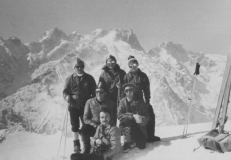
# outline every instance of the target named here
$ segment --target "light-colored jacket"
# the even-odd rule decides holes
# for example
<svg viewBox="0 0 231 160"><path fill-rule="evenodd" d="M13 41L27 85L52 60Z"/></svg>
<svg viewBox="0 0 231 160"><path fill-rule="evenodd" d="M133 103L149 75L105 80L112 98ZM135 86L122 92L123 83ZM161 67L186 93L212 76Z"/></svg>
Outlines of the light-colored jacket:
<svg viewBox="0 0 231 160"><path fill-rule="evenodd" d="M104 159L107 159L105 158L110 157L121 151L121 132L119 128L115 126L108 125L105 129L102 129L102 125L99 125L96 130L96 132L94 136L91 140L91 146L94 147L95 147L96 144L95 143L96 139L101 139L106 138L110 143L107 150L103 152ZM105 133L102 133L103 132Z"/></svg>
<svg viewBox="0 0 231 160"><path fill-rule="evenodd" d="M102 107L103 108L107 108L109 110L111 117L110 125L115 125L116 123L116 118L117 108L115 103L108 99L105 99L103 103L101 104L98 103L95 96L94 98L93 98L89 99L86 103L84 110L84 112L83 119L85 124L89 124L94 126L95 125L99 125L100 123L99 117L99 113Z"/></svg>

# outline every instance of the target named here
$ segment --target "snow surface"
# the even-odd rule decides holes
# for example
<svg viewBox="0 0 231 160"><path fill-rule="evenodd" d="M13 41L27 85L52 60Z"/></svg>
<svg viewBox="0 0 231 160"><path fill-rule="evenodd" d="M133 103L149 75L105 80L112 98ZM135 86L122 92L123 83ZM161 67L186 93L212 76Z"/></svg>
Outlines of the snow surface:
<svg viewBox="0 0 231 160"><path fill-rule="evenodd" d="M115 156L112 160L139 160L143 159L148 160L170 160L187 160L185 159L194 160L215 160L219 159L226 160L230 160L231 155L230 151L223 154L209 150L207 150L201 147L193 153L194 148L199 147L198 139L209 131L211 127L211 123L202 123L200 124L192 124L188 126L188 134L187 138L182 138L183 125L176 126L160 127L156 127L156 134L162 138L162 142L151 143L147 143L147 148L143 150L139 150L138 148L135 148L128 153L120 153ZM22 131L9 134L6 139L0 145L0 160L62 160L65 154L68 160L72 152L73 148L73 144L71 135L72 134L68 133L65 153L64 155L64 137L61 139L63 140L61 144L60 153L57 159L59 143L60 143L61 132L53 135L40 135L33 133ZM231 130L231 121L228 121L225 129L229 131Z"/></svg>

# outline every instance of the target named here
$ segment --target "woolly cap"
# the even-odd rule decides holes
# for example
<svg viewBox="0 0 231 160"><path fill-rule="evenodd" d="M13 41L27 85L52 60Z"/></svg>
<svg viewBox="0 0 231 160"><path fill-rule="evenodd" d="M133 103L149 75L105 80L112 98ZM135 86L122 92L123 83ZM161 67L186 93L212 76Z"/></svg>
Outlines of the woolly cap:
<svg viewBox="0 0 231 160"><path fill-rule="evenodd" d="M106 57L106 64L108 60L111 59L115 61L116 63L116 58L114 56L110 55Z"/></svg>
<svg viewBox="0 0 231 160"><path fill-rule="evenodd" d="M135 58L134 56L129 55L128 60L128 65L132 64L130 63L134 63L138 64L138 62Z"/></svg>
<svg viewBox="0 0 231 160"><path fill-rule="evenodd" d="M81 60L78 56L76 60L76 65L75 66L85 65L84 64L83 60Z"/></svg>
<svg viewBox="0 0 231 160"><path fill-rule="evenodd" d="M96 87L96 91L100 91L105 90L103 91L107 92L107 88L106 83L102 82L104 81L99 81L98 85Z"/></svg>

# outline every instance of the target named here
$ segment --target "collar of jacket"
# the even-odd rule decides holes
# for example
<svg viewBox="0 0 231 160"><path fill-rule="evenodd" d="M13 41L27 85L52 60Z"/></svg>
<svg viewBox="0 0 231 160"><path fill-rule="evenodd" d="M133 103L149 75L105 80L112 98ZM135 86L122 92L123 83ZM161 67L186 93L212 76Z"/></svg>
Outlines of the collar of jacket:
<svg viewBox="0 0 231 160"><path fill-rule="evenodd" d="M128 102L126 97L125 97L121 100L123 100L126 106L128 106ZM138 101L135 101L133 98L133 100L130 104L130 106L132 106L138 103Z"/></svg>
<svg viewBox="0 0 231 160"><path fill-rule="evenodd" d="M74 72L73 75L75 77L77 77L78 76L76 72ZM86 75L84 71L83 73L83 77Z"/></svg>
<svg viewBox="0 0 231 160"><path fill-rule="evenodd" d="M131 71L130 69L129 73L133 74L137 74L141 73L141 70L139 68L135 71Z"/></svg>
<svg viewBox="0 0 231 160"><path fill-rule="evenodd" d="M108 99L107 96L101 105L107 103ZM95 96L94 100L96 103L100 105L98 102L96 97Z"/></svg>
<svg viewBox="0 0 231 160"><path fill-rule="evenodd" d="M103 70L106 72L109 72L110 68L106 65L104 65L102 69ZM117 63L114 69L115 72L119 72L120 68L120 67Z"/></svg>
<svg viewBox="0 0 231 160"><path fill-rule="evenodd" d="M110 129L112 127L110 126L112 125L108 124L105 129L106 130ZM101 127L102 125L103 124L98 125Z"/></svg>

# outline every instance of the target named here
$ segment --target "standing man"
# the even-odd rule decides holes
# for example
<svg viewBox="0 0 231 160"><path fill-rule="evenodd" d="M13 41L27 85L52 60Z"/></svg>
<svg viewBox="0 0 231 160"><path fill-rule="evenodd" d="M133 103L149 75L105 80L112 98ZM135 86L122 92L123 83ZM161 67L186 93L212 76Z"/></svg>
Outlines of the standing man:
<svg viewBox="0 0 231 160"><path fill-rule="evenodd" d="M106 83L107 85L108 94L108 98L112 100L114 103L118 103L121 97L122 96L118 97L118 91L120 91L121 86L123 83L123 79L126 73L124 70L120 69L120 66L118 65L115 57L111 55L109 55L106 59L106 64L103 68L102 67L103 71L100 76L99 81L99 82L102 81Z"/></svg>
<svg viewBox="0 0 231 160"><path fill-rule="evenodd" d="M149 119L149 114L147 106L144 102L143 99L135 99L134 94L136 86L134 83L127 83L123 86L126 96L120 101L120 105L119 105L117 117L120 121L120 125L122 132L124 136L124 140L123 151L124 153L128 152L131 148L131 142L135 142L137 147L140 149L144 149L146 146L146 138L147 134L146 133L146 126Z"/></svg>
<svg viewBox="0 0 231 160"><path fill-rule="evenodd" d="M84 72L84 63L81 59L77 57L76 62L76 64L74 68L75 72L67 78L65 84L63 92L63 96L64 98L68 103L68 109L70 113L70 119L72 127L72 130L74 134L74 152L80 152L79 131L80 122L79 119L81 120L82 124L84 124L83 118L84 108L86 101L91 98L95 96L95 91L96 83L93 77L90 75Z"/></svg>
<svg viewBox="0 0 231 160"><path fill-rule="evenodd" d="M96 97L92 98L87 101L85 106L83 119L85 124L82 126L81 131L81 135L83 143L83 149L82 153L89 153L90 151L91 146L90 143L90 137L93 137L96 131L97 126L101 124L100 123L99 113L102 108L107 108L109 111L111 116L110 123L111 125L115 125L116 123L116 104L109 99L107 97L107 87L105 83L100 81L96 88Z"/></svg>
<svg viewBox="0 0 231 160"><path fill-rule="evenodd" d="M134 95L136 99L144 99L145 102L148 108L150 117L149 121L147 125L147 142L151 142L160 141L160 138L154 135L155 133L155 115L152 107L150 104L150 84L147 75L138 68L139 64L137 60L136 60L134 56L129 56L128 59L128 65L130 69L129 73L126 74L124 78L124 83L133 83L136 85L135 94L136 95Z"/></svg>

